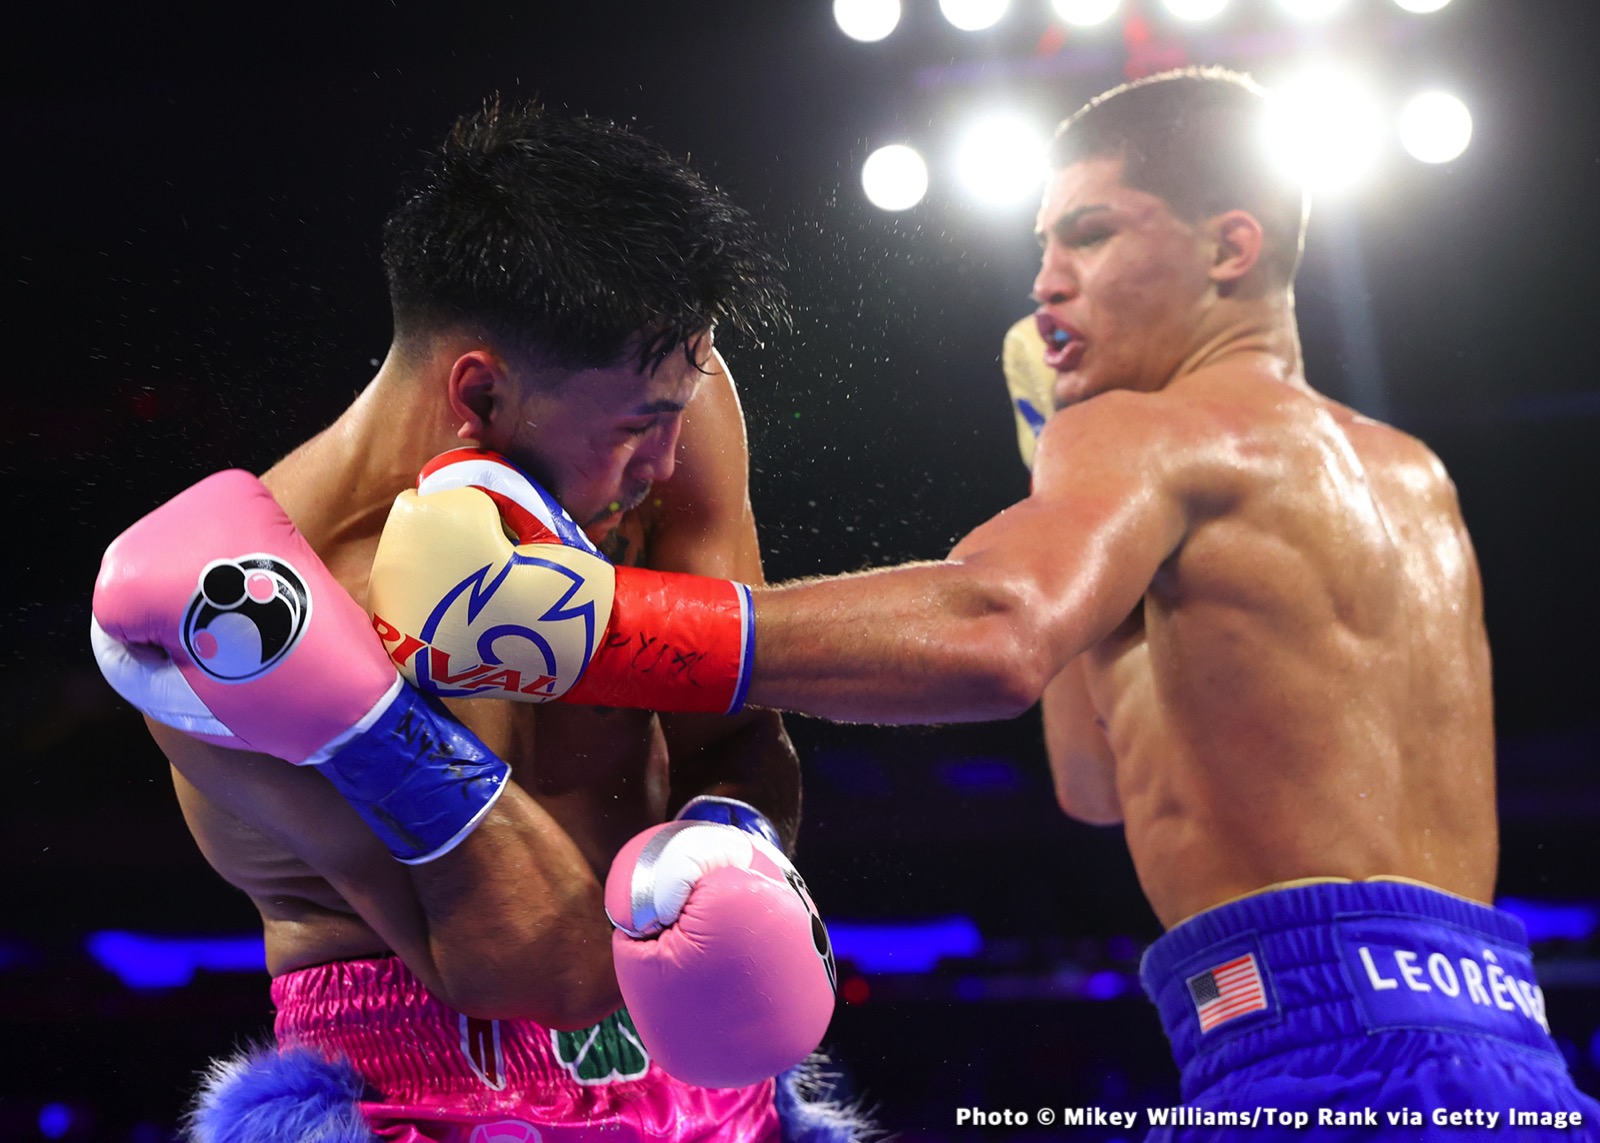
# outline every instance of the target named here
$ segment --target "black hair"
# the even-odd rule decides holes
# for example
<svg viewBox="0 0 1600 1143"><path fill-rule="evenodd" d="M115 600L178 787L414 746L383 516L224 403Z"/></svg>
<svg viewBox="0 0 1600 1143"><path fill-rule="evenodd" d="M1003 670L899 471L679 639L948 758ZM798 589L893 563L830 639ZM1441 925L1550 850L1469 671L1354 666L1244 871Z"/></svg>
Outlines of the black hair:
<svg viewBox="0 0 1600 1143"><path fill-rule="evenodd" d="M502 106L497 98L457 122L383 227L383 256L398 341L465 323L546 364L567 370L618 364L636 337L639 365L650 368L715 324L757 337L762 326L788 323L779 261L750 216L658 145L609 122L560 114L533 103Z"/></svg>
<svg viewBox="0 0 1600 1143"><path fill-rule="evenodd" d="M1246 75L1220 68L1191 67L1150 76L1100 94L1059 126L1050 151L1050 164L1055 171L1088 158L1121 157L1123 185L1161 197L1176 216L1192 222L1232 209L1245 209L1260 221L1266 238L1265 262L1285 282L1292 281L1303 247L1308 205L1303 187L1272 167L1265 142L1269 110L1267 92Z"/></svg>

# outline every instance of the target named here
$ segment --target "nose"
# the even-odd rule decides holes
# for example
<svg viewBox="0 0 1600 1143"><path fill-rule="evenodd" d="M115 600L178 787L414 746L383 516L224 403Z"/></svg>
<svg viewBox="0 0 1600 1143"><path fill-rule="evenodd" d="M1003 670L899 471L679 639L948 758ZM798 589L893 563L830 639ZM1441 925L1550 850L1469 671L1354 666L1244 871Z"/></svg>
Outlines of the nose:
<svg viewBox="0 0 1600 1143"><path fill-rule="evenodd" d="M1069 300L1077 294L1076 282L1060 257L1054 257L1048 248L1044 253L1039 271L1035 279L1032 292L1034 300L1045 306L1057 305Z"/></svg>
<svg viewBox="0 0 1600 1143"><path fill-rule="evenodd" d="M681 427L681 418L673 417L656 426L647 434L636 449L629 465L630 473L638 479L652 484L666 481L672 476L676 465L676 453Z"/></svg>

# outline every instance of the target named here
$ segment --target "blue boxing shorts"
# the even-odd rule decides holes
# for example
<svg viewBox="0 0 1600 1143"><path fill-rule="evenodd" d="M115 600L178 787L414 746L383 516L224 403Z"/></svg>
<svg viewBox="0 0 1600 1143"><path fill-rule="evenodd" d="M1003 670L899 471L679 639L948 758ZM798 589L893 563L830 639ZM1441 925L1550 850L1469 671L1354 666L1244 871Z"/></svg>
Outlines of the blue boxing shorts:
<svg viewBox="0 0 1600 1143"><path fill-rule="evenodd" d="M1150 1140L1292 1139L1411 1140L1600 1140L1600 1104L1578 1091L1550 1034L1522 923L1509 914L1414 882L1317 882L1269 890L1203 912L1174 927L1147 950L1141 966L1142 983L1160 1012L1181 1076L1181 1105L1150 1111Z"/></svg>

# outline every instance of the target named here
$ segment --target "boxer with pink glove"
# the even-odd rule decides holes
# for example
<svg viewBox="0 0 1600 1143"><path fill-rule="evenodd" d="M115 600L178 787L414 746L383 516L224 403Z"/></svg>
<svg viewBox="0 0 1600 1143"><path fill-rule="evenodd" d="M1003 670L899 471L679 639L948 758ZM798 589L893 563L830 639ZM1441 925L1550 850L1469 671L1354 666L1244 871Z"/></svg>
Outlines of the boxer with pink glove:
<svg viewBox="0 0 1600 1143"><path fill-rule="evenodd" d="M502 457L477 449L457 449L425 466L416 491L398 496L374 558L368 598L375 628L404 676L430 693L730 713L742 706L754 645L748 587L723 580L610 565L541 486ZM613 861L605 890L618 982L645 1046L666 1071L687 1083L736 1088L798 1064L822 1040L834 1006L835 968L826 929L770 822L752 807L735 799L703 797L690 801L674 821L649 828L625 845Z"/></svg>
<svg viewBox="0 0 1600 1143"><path fill-rule="evenodd" d="M398 675L359 607L334 579L256 476L232 469L208 477L133 524L108 547L94 590L91 637L98 664L113 687L145 715L210 743L268 753L326 776L399 861L429 862L450 851L479 824L503 791L510 770L477 737Z"/></svg>

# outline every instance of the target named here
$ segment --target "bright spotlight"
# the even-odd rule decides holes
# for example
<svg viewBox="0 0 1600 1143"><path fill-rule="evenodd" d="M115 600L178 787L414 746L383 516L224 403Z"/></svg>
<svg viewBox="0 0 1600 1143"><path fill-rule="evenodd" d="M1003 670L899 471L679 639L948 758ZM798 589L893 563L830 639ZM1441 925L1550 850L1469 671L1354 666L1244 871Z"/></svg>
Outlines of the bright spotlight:
<svg viewBox="0 0 1600 1143"><path fill-rule="evenodd" d="M834 0L833 10L836 23L847 36L860 42L873 42L881 40L888 36L898 24L901 14L900 0Z"/></svg>
<svg viewBox="0 0 1600 1143"><path fill-rule="evenodd" d="M1121 0L1052 0L1052 6L1057 15L1064 21L1074 26L1087 27L1101 24L1114 15Z"/></svg>
<svg viewBox="0 0 1600 1143"><path fill-rule="evenodd" d="M1345 0L1279 0L1280 5L1292 16L1306 20L1319 20L1328 17L1344 5Z"/></svg>
<svg viewBox="0 0 1600 1143"><path fill-rule="evenodd" d="M929 183L928 170L925 162L917 151L906 145L895 144L879 148L867 157L862 169L862 185L867 198L874 206L887 211L901 211L916 205L925 196Z"/></svg>
<svg viewBox="0 0 1600 1143"><path fill-rule="evenodd" d="M1399 136L1404 149L1415 158L1425 163L1444 163L1459 157L1467 148L1472 132L1472 117L1465 104L1453 95L1435 91L1416 96L1403 109L1399 122Z"/></svg>
<svg viewBox="0 0 1600 1143"><path fill-rule="evenodd" d="M1451 0L1395 0L1396 4L1402 9L1409 12L1424 14L1438 11L1448 4Z"/></svg>
<svg viewBox="0 0 1600 1143"><path fill-rule="evenodd" d="M1338 191L1353 185L1374 166L1384 134L1383 117L1372 94L1353 77L1335 72L1313 71L1275 89L1269 125L1268 145L1275 161L1285 173L1315 191Z"/></svg>
<svg viewBox="0 0 1600 1143"><path fill-rule="evenodd" d="M1229 0L1164 0L1164 5L1173 16L1186 21L1197 22L1216 17L1226 6Z"/></svg>
<svg viewBox="0 0 1600 1143"><path fill-rule="evenodd" d="M1046 140L1030 124L1014 116L995 115L972 126L957 150L957 174L961 183L971 195L989 205L1002 206L1012 205L1037 196L1046 171Z"/></svg>
<svg viewBox="0 0 1600 1143"><path fill-rule="evenodd" d="M1009 6L1009 0L939 0L939 7L946 19L955 27L964 31L978 31L991 27L1003 17Z"/></svg>

